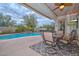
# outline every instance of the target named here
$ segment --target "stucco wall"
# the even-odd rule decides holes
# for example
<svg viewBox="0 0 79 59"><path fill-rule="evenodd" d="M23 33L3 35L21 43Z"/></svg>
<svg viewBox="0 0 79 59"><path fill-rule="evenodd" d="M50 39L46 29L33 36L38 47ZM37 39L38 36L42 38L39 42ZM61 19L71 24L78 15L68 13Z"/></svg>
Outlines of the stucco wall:
<svg viewBox="0 0 79 59"><path fill-rule="evenodd" d="M15 32L15 29L17 28L13 27L0 27L0 32Z"/></svg>

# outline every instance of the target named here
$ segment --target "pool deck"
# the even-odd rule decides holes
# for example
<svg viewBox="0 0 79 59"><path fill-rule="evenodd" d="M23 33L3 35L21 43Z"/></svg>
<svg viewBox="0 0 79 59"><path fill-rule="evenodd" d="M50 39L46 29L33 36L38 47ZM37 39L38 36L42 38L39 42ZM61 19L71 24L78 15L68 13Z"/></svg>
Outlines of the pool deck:
<svg viewBox="0 0 79 59"><path fill-rule="evenodd" d="M5 40L2 41L1 39L0 44L0 56L42 56L40 54L33 50L34 49L29 48L29 46L36 44L42 41L42 37L40 36L32 36L34 37L30 36L32 37L28 37L20 38L11 40L7 40L3 41Z"/></svg>

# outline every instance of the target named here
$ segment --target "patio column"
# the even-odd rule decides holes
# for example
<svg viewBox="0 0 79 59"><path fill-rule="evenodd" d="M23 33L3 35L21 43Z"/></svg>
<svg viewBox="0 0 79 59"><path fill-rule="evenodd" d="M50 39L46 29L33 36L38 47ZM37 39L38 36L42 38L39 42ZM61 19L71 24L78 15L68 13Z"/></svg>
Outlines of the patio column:
<svg viewBox="0 0 79 59"><path fill-rule="evenodd" d="M77 29L78 37L78 41L79 39L79 16L78 19L78 31Z"/></svg>
<svg viewBox="0 0 79 59"><path fill-rule="evenodd" d="M70 29L68 25L70 18L70 16L68 15L66 16L65 17L65 34L69 34L70 33Z"/></svg>
<svg viewBox="0 0 79 59"><path fill-rule="evenodd" d="M55 31L58 31L59 27L59 23L57 19L55 21Z"/></svg>

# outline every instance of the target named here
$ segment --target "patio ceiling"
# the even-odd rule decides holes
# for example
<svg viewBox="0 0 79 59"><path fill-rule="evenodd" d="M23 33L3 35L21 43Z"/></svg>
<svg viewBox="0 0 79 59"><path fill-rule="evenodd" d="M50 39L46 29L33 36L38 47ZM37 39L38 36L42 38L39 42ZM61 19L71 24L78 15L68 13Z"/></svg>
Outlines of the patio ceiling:
<svg viewBox="0 0 79 59"><path fill-rule="evenodd" d="M55 3L23 3L23 4L25 7L28 7L35 11L38 13L48 18L50 18L50 19L56 19L57 17L63 16L63 15L68 15L68 14L78 14L79 13L79 3L73 3L72 6L67 6L62 11L59 8L58 9L56 9L59 6L55 5ZM56 9L56 10L55 10Z"/></svg>

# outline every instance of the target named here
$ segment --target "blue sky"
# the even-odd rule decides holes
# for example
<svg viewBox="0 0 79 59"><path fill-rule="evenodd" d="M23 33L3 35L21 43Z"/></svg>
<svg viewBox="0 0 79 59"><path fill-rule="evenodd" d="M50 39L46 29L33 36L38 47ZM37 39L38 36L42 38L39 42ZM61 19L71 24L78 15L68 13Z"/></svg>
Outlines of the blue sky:
<svg viewBox="0 0 79 59"><path fill-rule="evenodd" d="M11 16L13 20L17 21L17 22L19 25L22 20L22 18L24 15L33 14L37 17L37 20L39 25L46 24L50 24L51 22L55 22L54 21L44 17L38 14L31 10L27 8L26 8L20 4L14 3L0 3L0 13L3 13L5 15L10 15ZM19 21L18 22L18 20L19 20Z"/></svg>

